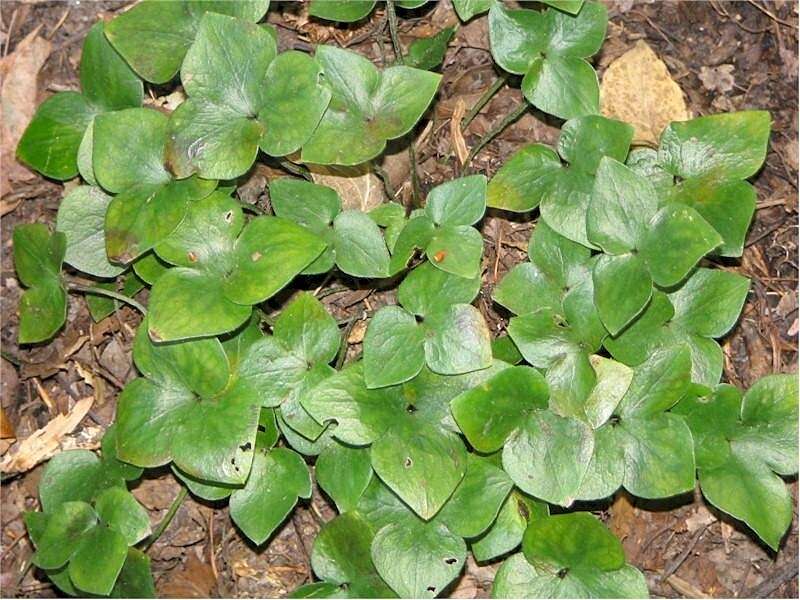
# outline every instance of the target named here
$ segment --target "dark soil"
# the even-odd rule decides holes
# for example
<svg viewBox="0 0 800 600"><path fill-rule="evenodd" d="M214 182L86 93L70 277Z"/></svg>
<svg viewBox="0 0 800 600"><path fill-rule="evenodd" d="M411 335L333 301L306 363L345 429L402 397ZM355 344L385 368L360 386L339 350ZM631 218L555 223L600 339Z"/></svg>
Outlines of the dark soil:
<svg viewBox="0 0 800 600"><path fill-rule="evenodd" d="M798 191L798 24L796 2L693 2L606 0L611 16L607 42L596 62L599 71L643 38L667 64L695 115L752 108L770 110L775 124L765 167L754 180L760 200L743 258L723 265L752 278L752 289L739 324L724 342L726 380L745 387L766 373L797 371ZM20 292L11 257L11 233L16 224L34 222L53 223L64 186L39 177L14 185L2 200L12 209L2 217L2 366L1 407L22 440L61 412L66 412L81 398L93 394L96 402L67 445L93 448L114 416L116 397L123 383L133 376L129 351L139 315L126 307L101 323L92 323L83 297L71 297L67 327L50 345L18 348L16 307ZM699 494L655 505L618 495L612 505L592 506L623 540L630 561L645 572L654 597L797 597L797 514L777 556L756 541L754 536L707 505ZM151 552L158 594L176 597L228 596L279 597L310 578L309 551L319 524L333 515L323 495L315 493L264 547L253 547L232 525L225 509L188 499ZM477 19L461 27L445 60L443 88L427 129L417 131L417 164L422 191L456 175L459 168L450 135L449 120L460 99L469 108L498 75L489 53L485 19ZM97 17L108 18L127 4L111 2L1 2L0 7L1 48L4 56L13 52L21 39L38 26L54 47L39 77L39 101L56 90L76 89L81 40ZM2 596L52 597L58 594L44 576L29 566L32 549L21 518L23 511L36 509L40 466L2 483L0 561ZM362 24L340 28L308 20L300 3L281 3L271 9L269 20L278 26L280 46L303 48L320 41L352 47L381 63L393 56L381 9ZM484 220L485 256L484 284L478 305L496 332L504 330L505 316L496 311L490 299L493 286L511 266L522 260L534 217L508 220L507 215L491 214ZM355 287L353 280L300 280L298 288L328 290L324 301L338 319L356 316L349 333L350 357L359 353L365 313L391 300L393 292ZM523 143L555 141L558 123L532 110L484 148L472 163L473 169L490 175ZM167 470L151 472L134 490L156 523L163 516L179 488ZM442 1L402 15L400 26L403 43L435 33L448 23L453 11ZM518 89L507 86L482 110L464 134L470 148L522 101ZM383 165L400 200L411 202L409 160L402 144L391 150ZM494 567L470 565L451 594L458 597L487 597ZM266 182L280 172L262 165L242 185L241 198L267 205ZM723 66L734 78L733 87L723 93L709 84L708 70ZM270 301L270 309L279 309L285 295ZM166 91L153 89L153 99ZM790 486L797 498L797 481Z"/></svg>

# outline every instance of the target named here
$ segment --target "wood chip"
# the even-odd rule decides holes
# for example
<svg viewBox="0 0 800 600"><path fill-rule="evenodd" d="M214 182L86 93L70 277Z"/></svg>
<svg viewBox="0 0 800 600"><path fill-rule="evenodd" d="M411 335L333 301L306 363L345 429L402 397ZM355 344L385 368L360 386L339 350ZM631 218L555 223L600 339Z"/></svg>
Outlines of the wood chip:
<svg viewBox="0 0 800 600"><path fill-rule="evenodd" d="M661 133L670 122L691 119L682 90L672 78L666 65L644 41L639 40L634 47L608 65L602 81L600 98L602 114L607 117L621 120L633 124L635 131L633 141L633 145L646 145L656 147Z"/></svg>
<svg viewBox="0 0 800 600"><path fill-rule="evenodd" d="M452 116L450 120L450 131L451 143L460 165L464 164L468 157L469 153L466 143L461 130L461 123L466 111L466 105L462 97L459 97L454 108Z"/></svg>
<svg viewBox="0 0 800 600"><path fill-rule="evenodd" d="M0 469L5 474L18 473L27 471L56 454L61 448L62 442L67 434L71 433L84 418L93 404L93 397L80 399L67 414L59 414L46 425L36 431L27 438L21 441L16 451L6 456L0 464Z"/></svg>

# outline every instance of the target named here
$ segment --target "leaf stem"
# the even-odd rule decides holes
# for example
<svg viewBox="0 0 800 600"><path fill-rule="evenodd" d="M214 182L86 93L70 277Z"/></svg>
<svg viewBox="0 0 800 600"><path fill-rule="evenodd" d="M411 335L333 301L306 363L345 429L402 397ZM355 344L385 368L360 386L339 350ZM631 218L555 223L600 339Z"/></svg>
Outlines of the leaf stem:
<svg viewBox="0 0 800 600"><path fill-rule="evenodd" d="M411 199L412 209L421 208L421 187L417 168L416 153L414 145L413 135L409 144L409 157L411 177L412 187L412 197Z"/></svg>
<svg viewBox="0 0 800 600"><path fill-rule="evenodd" d="M72 292L78 292L86 294L103 296L108 297L131 306L137 310L143 315L146 315L147 310L144 306L134 299L118 292L97 287L87 286L70 282L68 285L68 290Z"/></svg>
<svg viewBox="0 0 800 600"><path fill-rule="evenodd" d="M404 59L401 46L399 40L399 36L397 26L397 18L396 16L394 0L386 0L386 10L389 26L391 40L397 63L400 64L404 64Z"/></svg>
<svg viewBox="0 0 800 600"><path fill-rule="evenodd" d="M463 118L460 124L460 127L463 132L480 111L503 86L509 77L509 73L502 73L493 83L490 87L485 90L485 91L472 108Z"/></svg>
<svg viewBox="0 0 800 600"><path fill-rule="evenodd" d="M523 101L517 108L505 117L482 138L471 150L460 171L460 175L463 176L467 170L471 162L480 151L491 141L501 133L504 129L523 115L528 110L529 106L527 102Z"/></svg>
<svg viewBox="0 0 800 600"><path fill-rule="evenodd" d="M188 489L182 486L181 489L173 501L167 513L158 525L153 533L147 539L142 547L142 551L146 551L155 543L168 527L188 494Z"/></svg>
<svg viewBox="0 0 800 600"><path fill-rule="evenodd" d="M291 173L302 177L308 181L313 182L313 179L310 171L305 167L301 165L296 164L288 160L282 158L278 160L280 167Z"/></svg>

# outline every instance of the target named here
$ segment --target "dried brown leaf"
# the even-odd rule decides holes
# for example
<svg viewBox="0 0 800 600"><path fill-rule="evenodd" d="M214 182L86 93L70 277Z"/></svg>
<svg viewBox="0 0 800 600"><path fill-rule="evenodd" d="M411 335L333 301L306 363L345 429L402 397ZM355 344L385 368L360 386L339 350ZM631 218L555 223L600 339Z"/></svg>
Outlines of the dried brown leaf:
<svg viewBox="0 0 800 600"><path fill-rule="evenodd" d="M463 165L469 156L469 152L461 129L461 123L466 111L466 106L463 98L459 97L450 120L450 129L451 143L460 165Z"/></svg>
<svg viewBox="0 0 800 600"><path fill-rule="evenodd" d="M601 111L604 116L621 120L630 123L635 129L633 144L638 145L657 146L660 135L666 125L673 121L688 120L690 116L682 90L672 78L666 65L644 41L640 40L635 46L610 64L603 77L601 88Z"/></svg>
<svg viewBox="0 0 800 600"><path fill-rule="evenodd" d="M0 466L0 470L6 473L15 473L28 471L38 464L50 458L61 449L62 441L67 434L71 433L87 414L93 403L92 396L79 400L67 414L59 414L46 425L35 432L21 442L15 452L5 456Z"/></svg>
<svg viewBox="0 0 800 600"><path fill-rule="evenodd" d="M32 179L34 174L15 161L16 147L37 106L36 100L38 90L37 79L39 71L50 54L52 44L37 34L42 27L38 27L19 42L14 51L0 61L0 76L2 83L0 90L0 132L2 136L2 142L0 146L0 161L3 165L0 175L0 195L6 195L11 181L23 181Z"/></svg>
<svg viewBox="0 0 800 600"><path fill-rule="evenodd" d="M186 562L166 577L166 582L160 589L160 594L167 598L210 598L218 581L211 566L199 558L195 552L189 552Z"/></svg>
<svg viewBox="0 0 800 600"><path fill-rule="evenodd" d="M331 187L339 193L345 210L352 209L367 212L380 204L384 201L384 190L382 182L372 170L369 163L351 167L308 165L315 183Z"/></svg>

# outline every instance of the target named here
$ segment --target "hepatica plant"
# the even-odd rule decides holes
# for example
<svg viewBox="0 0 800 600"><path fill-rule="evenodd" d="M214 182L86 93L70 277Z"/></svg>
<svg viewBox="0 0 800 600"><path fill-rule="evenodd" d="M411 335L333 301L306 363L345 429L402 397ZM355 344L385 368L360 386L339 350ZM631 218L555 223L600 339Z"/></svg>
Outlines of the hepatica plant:
<svg viewBox="0 0 800 600"><path fill-rule="evenodd" d="M145 0L88 33L80 66L80 91L58 93L42 103L19 143L18 159L52 179L82 178L62 199L53 230L43 223L20 225L12 237L20 286L19 344L47 343L65 325L69 293L85 293L92 318L103 319L127 303L142 313L132 352L138 375L126 383L99 452L68 450L50 460L39 483L40 511L25 514L35 565L66 595L155 596L147 551L170 520L156 526L128 489L147 469L168 467L183 487L174 507L189 493L228 511L238 531L256 545L266 544L298 504L308 504L315 484L338 514L322 524L310 557L314 577L292 593L294 597L431 597L448 595L468 559L499 564L492 591L494 597L643 597L649 593L642 573L627 562L619 542L595 515L576 510L576 501L607 505L620 489L645 500L687 496L698 486L707 500L777 551L793 515L784 478L797 473L798 390L795 375L770 374L743 392L721 381L724 362L719 340L737 325L750 282L713 259L741 257L757 194L748 180L763 164L770 131L769 114L753 110L669 124L657 148L631 148L632 127L599 115L597 79L590 62L605 38L607 12L598 2L551 0L544 9L511 7L494 0L453 0L459 19L487 18L492 56L535 108L565 120L556 149L535 142L518 149L490 179L476 173L438 184L414 207L388 202L368 212L344 208L338 191L302 178L306 165L361 165L380 158L390 140L404 146L436 96L442 76L430 70L442 63L452 28L401 48L395 20L425 9L424 2L310 2L311 18L350 23L384 10L398 53L380 66L352 51L329 45L283 52L275 30L264 22L268 1ZM497 218L538 210L525 259L498 279L484 276L482 222L488 205ZM321 291L330 280L387 291L367 311L334 320ZM287 176L270 178L268 209L246 205L235 195L242 176L263 161ZM183 91L175 110L141 105L150 83ZM490 331L483 308L492 299L505 320ZM357 320L367 320L361 338L350 329Z"/></svg>

